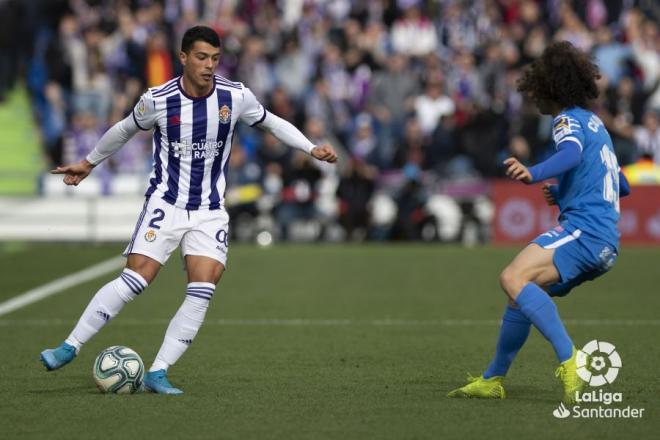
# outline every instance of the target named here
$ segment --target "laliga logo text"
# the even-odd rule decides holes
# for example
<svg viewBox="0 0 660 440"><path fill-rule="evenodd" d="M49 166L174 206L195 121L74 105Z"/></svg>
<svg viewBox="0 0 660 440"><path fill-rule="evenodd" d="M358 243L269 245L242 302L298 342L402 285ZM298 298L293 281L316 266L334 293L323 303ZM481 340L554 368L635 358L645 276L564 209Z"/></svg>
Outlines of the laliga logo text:
<svg viewBox="0 0 660 440"><path fill-rule="evenodd" d="M628 406L623 408L611 407L613 403L623 402L623 393L617 392L608 392L598 388L598 391L594 390L580 392L576 390L575 397L576 405L568 409L562 402L553 412L554 417L562 419L570 417L577 418L642 418L645 409ZM613 344L604 341L592 340L577 352L576 363L578 376L591 387L600 387L614 382L622 365L622 361ZM586 408L579 406L585 403L599 403L599 406Z"/></svg>

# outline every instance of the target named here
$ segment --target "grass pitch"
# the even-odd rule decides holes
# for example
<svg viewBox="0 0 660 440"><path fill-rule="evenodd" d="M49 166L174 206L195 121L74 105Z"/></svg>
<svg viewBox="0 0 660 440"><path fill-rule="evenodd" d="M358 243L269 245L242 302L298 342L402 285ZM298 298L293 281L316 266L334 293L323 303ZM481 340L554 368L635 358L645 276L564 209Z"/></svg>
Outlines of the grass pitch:
<svg viewBox="0 0 660 440"><path fill-rule="evenodd" d="M281 246L269 249L232 246L229 265L196 341L169 374L173 383L186 391L183 396L134 395L128 396L102 395L96 390L90 372L97 353L109 345L127 345L141 354L148 368L159 347L167 324L184 297L186 280L177 256L173 256L156 281L83 349L79 357L66 368L48 374L38 360L39 352L66 337L95 290L117 274L111 274L0 317L1 438L71 438L308 439L567 438L657 439L660 386L656 366L660 353L657 342L660 326L660 249L625 249L612 273L580 287L557 304L578 347L594 338L614 343L624 363L618 379L605 390L623 393L623 402L612 406L645 408L644 419L556 419L552 414L561 396L560 383L552 376L557 363L550 345L534 330L504 382L509 398L499 401L446 399L446 392L465 383L465 372L482 373L491 358L505 301L497 286L498 273L517 250L410 245L363 246ZM5 245L0 247L0 302L32 288L118 254L121 246L57 245Z"/></svg>

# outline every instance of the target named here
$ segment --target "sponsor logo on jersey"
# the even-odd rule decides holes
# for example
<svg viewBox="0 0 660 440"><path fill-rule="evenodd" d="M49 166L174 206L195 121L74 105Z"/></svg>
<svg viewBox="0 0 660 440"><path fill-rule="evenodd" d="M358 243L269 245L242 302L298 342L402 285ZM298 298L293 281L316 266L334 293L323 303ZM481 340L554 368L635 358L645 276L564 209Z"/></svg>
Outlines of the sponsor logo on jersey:
<svg viewBox="0 0 660 440"><path fill-rule="evenodd" d="M553 127L553 136L556 142L557 141L566 136L572 134L572 129L570 121L567 117L561 117Z"/></svg>
<svg viewBox="0 0 660 440"><path fill-rule="evenodd" d="M200 159L213 158L219 156L223 145L223 141L218 141L214 140L210 141L204 139L197 142L191 142L187 141L181 142L170 142L170 148L174 157L191 157L194 159Z"/></svg>
<svg viewBox="0 0 660 440"><path fill-rule="evenodd" d="M230 122L231 118L231 110L227 105L223 105L219 110L218 114L219 118L219 121L224 124L226 124Z"/></svg>
<svg viewBox="0 0 660 440"><path fill-rule="evenodd" d="M156 233L153 229L149 229L145 234L145 236L144 237L147 242L151 242L155 241L157 237Z"/></svg>
<svg viewBox="0 0 660 440"><path fill-rule="evenodd" d="M563 128L570 128L570 123L568 117L564 116L564 117L559 118L554 127L555 130L559 130Z"/></svg>

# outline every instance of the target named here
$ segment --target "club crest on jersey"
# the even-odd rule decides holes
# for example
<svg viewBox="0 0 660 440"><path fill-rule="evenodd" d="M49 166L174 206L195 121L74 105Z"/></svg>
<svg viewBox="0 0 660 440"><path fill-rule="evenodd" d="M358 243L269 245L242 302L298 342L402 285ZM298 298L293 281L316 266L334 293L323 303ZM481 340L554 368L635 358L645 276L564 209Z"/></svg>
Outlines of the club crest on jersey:
<svg viewBox="0 0 660 440"><path fill-rule="evenodd" d="M219 110L218 114L219 118L219 121L224 124L226 124L230 122L231 118L231 110L227 105L223 105Z"/></svg>
<svg viewBox="0 0 660 440"><path fill-rule="evenodd" d="M154 242L157 237L156 233L153 229L149 229L145 234L145 240L149 242Z"/></svg>

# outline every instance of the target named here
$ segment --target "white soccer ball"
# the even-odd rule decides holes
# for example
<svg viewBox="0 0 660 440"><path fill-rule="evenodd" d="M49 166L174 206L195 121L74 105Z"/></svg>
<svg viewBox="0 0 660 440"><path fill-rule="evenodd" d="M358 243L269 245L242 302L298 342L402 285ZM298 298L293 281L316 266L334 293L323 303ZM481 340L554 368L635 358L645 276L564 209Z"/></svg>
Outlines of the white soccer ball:
<svg viewBox="0 0 660 440"><path fill-rule="evenodd" d="M95 361L93 369L93 376L97 386L101 392L108 393L125 394L134 393L140 389L142 385L144 376L144 365L142 360L138 354L133 350L124 346L113 346L107 348L100 353Z"/></svg>

